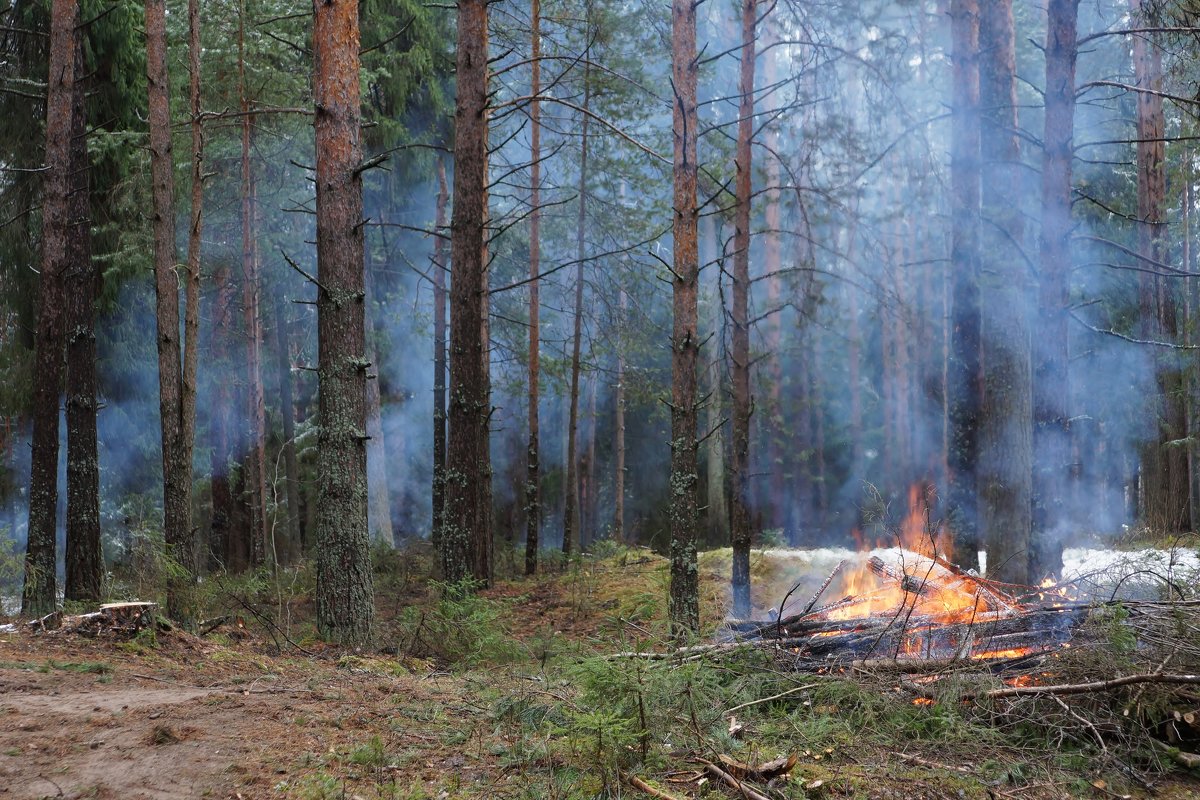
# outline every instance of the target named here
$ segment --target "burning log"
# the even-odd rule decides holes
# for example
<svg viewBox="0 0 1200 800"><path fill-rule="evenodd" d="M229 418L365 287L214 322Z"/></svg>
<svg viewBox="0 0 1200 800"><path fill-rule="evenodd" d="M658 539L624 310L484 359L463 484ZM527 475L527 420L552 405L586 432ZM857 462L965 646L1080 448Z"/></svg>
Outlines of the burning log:
<svg viewBox="0 0 1200 800"><path fill-rule="evenodd" d="M797 655L803 660L850 661L874 657L907 658L955 657L978 659L1011 657L1053 648L1068 640L1073 629L1087 613L1086 607L1070 611L1032 611L1012 617L995 619L984 622L973 620L955 624L943 624L927 619L902 619L872 620L873 626L838 634L809 637Z"/></svg>
<svg viewBox="0 0 1200 800"><path fill-rule="evenodd" d="M893 581L901 586L905 592L920 594L925 590L925 582L896 569L877 556L872 556L867 560L866 565L871 572L883 578Z"/></svg>

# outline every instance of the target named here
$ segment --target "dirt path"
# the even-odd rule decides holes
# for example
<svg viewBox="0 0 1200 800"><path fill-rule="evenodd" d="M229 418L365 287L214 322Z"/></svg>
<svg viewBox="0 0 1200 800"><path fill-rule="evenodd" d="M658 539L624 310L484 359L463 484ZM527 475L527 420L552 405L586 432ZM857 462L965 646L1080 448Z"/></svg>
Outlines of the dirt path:
<svg viewBox="0 0 1200 800"><path fill-rule="evenodd" d="M174 800L178 798L389 797L400 787L437 796L448 779L465 788L485 784L496 772L482 743L466 752L463 743L485 735L477 709L464 704L464 688L455 678L405 674L400 666L376 660L288 659L215 647L186 636L151 652L129 653L115 645L66 636L0 638L0 798L74 798Z"/></svg>

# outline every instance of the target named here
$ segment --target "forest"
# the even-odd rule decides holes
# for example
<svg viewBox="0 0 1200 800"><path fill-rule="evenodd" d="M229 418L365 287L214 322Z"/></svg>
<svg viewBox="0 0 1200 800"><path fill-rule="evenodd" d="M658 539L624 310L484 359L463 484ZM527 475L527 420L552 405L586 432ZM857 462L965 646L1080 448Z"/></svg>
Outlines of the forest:
<svg viewBox="0 0 1200 800"><path fill-rule="evenodd" d="M1200 563L1200 262L1194 221L1200 129L1200 6L1192 0L317 0L8 0L0 15L0 612L0 682L43 664L51 677L18 693L0 739L24 747L19 719L59 690L111 697L113 676L229 693L252 667L367 709L369 680L411 696L397 716L474 729L478 755L416 755L396 726L351 743L340 722L287 780L248 767L239 790L216 761L187 762L188 780L66 769L73 789L45 782L46 765L7 766L24 796L298 796L456 797L761 797L1130 796L1187 785L1200 757ZM150 745L177 745L191 728L155 725ZM1060 754L1019 768L996 771L1028 748ZM189 670L207 662L221 680L194 686ZM192 726L233 741L227 719ZM995 755L963 765L982 736ZM871 763L897 783L875 786Z"/></svg>

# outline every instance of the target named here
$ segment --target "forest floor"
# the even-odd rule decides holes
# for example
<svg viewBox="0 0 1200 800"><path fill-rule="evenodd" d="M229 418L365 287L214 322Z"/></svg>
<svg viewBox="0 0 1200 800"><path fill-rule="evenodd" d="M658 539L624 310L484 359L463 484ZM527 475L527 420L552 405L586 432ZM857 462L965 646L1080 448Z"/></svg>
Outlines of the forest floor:
<svg viewBox="0 0 1200 800"><path fill-rule="evenodd" d="M747 728L738 740L728 735L725 709L809 682L812 676L783 675L760 664L706 663L659 669L602 655L652 642L665 591L665 561L648 553L629 551L530 580L502 581L483 597L448 606L405 567L380 577L380 651L351 653L315 643L302 623L278 628L259 622L268 605L204 638L175 630L145 631L133 640L90 639L68 632L0 634L0 798L472 798L648 797L627 782L634 773L677 798L739 796L697 779L696 756L712 759L723 753L754 762L794 753L799 759L790 779L768 789L772 798L1002 798L1121 797L1200 798L1200 784L1183 772L1137 767L1144 784L1125 775L1120 757L1087 748L1087 736L1048 737L988 713L968 715L942 703L917 707L881 688L841 679L818 681L791 701L757 704L736 715ZM709 628L722 613L724 555L707 556L702 573ZM303 619L305 600L298 596L286 610Z"/></svg>

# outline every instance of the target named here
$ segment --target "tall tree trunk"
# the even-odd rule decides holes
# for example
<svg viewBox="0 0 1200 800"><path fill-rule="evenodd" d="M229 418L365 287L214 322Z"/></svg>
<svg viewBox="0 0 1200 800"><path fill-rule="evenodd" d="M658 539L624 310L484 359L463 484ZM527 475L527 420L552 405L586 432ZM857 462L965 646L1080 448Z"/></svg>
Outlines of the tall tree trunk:
<svg viewBox="0 0 1200 800"><path fill-rule="evenodd" d="M760 508L766 527L779 528L785 525L786 489L780 413L782 376L781 347L780 274L782 266L781 253L781 192L782 178L777 133L774 126L767 126L764 135L769 156L766 163L766 185L763 198L764 203L763 270L766 283L766 313L772 314L764 322L765 328L764 339L766 378L766 398L759 412L765 472L766 501ZM766 50L767 55L764 59L764 84L774 86L777 78L776 54L774 50Z"/></svg>
<svg viewBox="0 0 1200 800"><path fill-rule="evenodd" d="M1200 433L1200 406L1197 402L1197 397L1200 392L1200 375L1194 368L1188 371L1189 381L1186 404L1186 413L1189 440L1187 465L1189 474L1189 503L1192 531L1200 527L1200 471L1197 456L1197 437ZM1193 151L1185 149L1183 160L1182 226L1183 230L1182 267L1185 271L1193 272L1192 209L1195 199L1192 164ZM1200 307L1197 302L1197 290L1200 284L1194 277L1185 278L1187 311L1185 322L1185 330L1188 335L1186 343L1193 346L1196 342L1196 322Z"/></svg>
<svg viewBox="0 0 1200 800"><path fill-rule="evenodd" d="M436 552L440 552L440 537L443 526L445 506L446 435L447 415L446 381L447 377L446 326L446 275L447 267L445 255L447 222L446 213L449 197L444 160L439 157L437 163L439 191L437 195L433 265L434 337L434 390L433 445L432 517L431 540Z"/></svg>
<svg viewBox="0 0 1200 800"><path fill-rule="evenodd" d="M569 556L580 545L580 516L578 512L579 492L578 459L578 417L584 285L584 264L586 253L587 174L590 91L589 61L584 63L584 83L579 182L579 200L576 236L577 256L571 366L566 474L565 486L563 552Z"/></svg>
<svg viewBox="0 0 1200 800"><path fill-rule="evenodd" d="M73 39L75 74L72 91L71 167L66 276L68 330L66 337L66 406L67 452L66 569L65 596L67 600L100 601L104 574L99 509L99 472L97 446L96 351L95 326L98 273L91 261L89 167L87 149L87 123L82 42L82 33L77 29Z"/></svg>
<svg viewBox="0 0 1200 800"><path fill-rule="evenodd" d="M528 381L528 422L527 477L524 491L527 523L526 536L525 575L536 574L541 518L540 480L539 401L540 345L540 252L541 116L539 95L541 91L541 27L540 0L531 0L531 99L530 108L531 136L531 205L529 234L530 262Z"/></svg>
<svg viewBox="0 0 1200 800"><path fill-rule="evenodd" d="M240 438L236 433L233 410L233 388L227 380L216 380L212 400L212 455L211 460L212 482L212 527L209 539L209 555L212 567L223 566L228 572L241 572L249 565L240 542L246 537L234 535L237 514L235 503L234 470L240 470L235 463L235 452L239 450ZM225 259L217 259L212 276L212 290L214 294L211 328L209 334L209 357L216 366L231 373L235 371L233 339L236 288L233 281L233 270Z"/></svg>
<svg viewBox="0 0 1200 800"><path fill-rule="evenodd" d="M366 356L374 371L368 378L366 390L367 425L367 446L368 524L371 540L395 545L389 488L388 450L382 417L382 400L373 314L375 306L374 275L369 266L369 260L364 259L364 313ZM386 267L387 255L386 227L381 227L383 251L381 263Z"/></svg>
<svg viewBox="0 0 1200 800"><path fill-rule="evenodd" d="M981 149L990 156L984 167L982 212L988 225L986 270L981 270L980 300L982 309L981 358L985 368L983 407L979 429L978 491L982 534L987 544L989 577L1012 583L1028 584L1031 529L1032 469L1031 346L1027 312L1029 296L1022 276L1023 264L1016 248L1023 239L1021 169L1017 130L1014 25L1011 0L998 0L985 4L980 26L980 51L987 59L980 69Z"/></svg>
<svg viewBox="0 0 1200 800"><path fill-rule="evenodd" d="M366 449L365 445L367 368L364 314L364 269L359 32L358 3L354 0L327 0L314 3L313 56L313 91L315 104L318 280L318 349L319 415L316 603L318 631L325 640L359 646L371 640L374 613L367 508Z"/></svg>
<svg viewBox="0 0 1200 800"><path fill-rule="evenodd" d="M280 411L282 423L282 445L285 474L285 491L287 507L286 524L288 543L286 550L291 560L296 560L302 552L302 541L300 503L299 470L295 439L295 409L293 397L291 360L290 329L286 311L286 301L281 291L275 291L273 297L276 332L276 365L280 396Z"/></svg>
<svg viewBox="0 0 1200 800"><path fill-rule="evenodd" d="M585 537L588 546L595 542L598 532L596 516L599 487L598 473L596 461L596 441L597 423L596 404L598 383L597 376L593 375L588 385L587 437L586 468L581 475L587 490L581 505L583 521L581 531Z"/></svg>
<svg viewBox="0 0 1200 800"><path fill-rule="evenodd" d="M979 543L975 472L978 455L978 428L982 402L980 347L979 249L980 207L981 202L979 92L979 0L951 0L953 52L953 97L954 119L951 147L951 179L952 207L950 356L948 361L946 398L948 423L949 523L956 536L960 563L974 567Z"/></svg>
<svg viewBox="0 0 1200 800"><path fill-rule="evenodd" d="M201 37L199 0L188 0L189 62L189 96L191 144L191 199L184 309L184 334L181 390L180 461L185 465L189 522L191 518L191 491L195 445L198 381L201 256L203 221L204 144L201 112L202 104L200 79L201 65ZM189 557L194 569L199 569L200 548L195 532L189 531Z"/></svg>
<svg viewBox="0 0 1200 800"><path fill-rule="evenodd" d="M43 233L40 288L33 394L34 405L28 531L21 613L36 616L52 612L56 604L56 516L58 500L59 415L64 366L64 273L69 269L71 217L73 111L76 79L75 31L79 18L79 4L74 0L52 0L47 102L45 164L47 169L43 187Z"/></svg>
<svg viewBox="0 0 1200 800"><path fill-rule="evenodd" d="M490 514L482 508L479 484L490 479L490 471L481 470L479 455L487 443L489 406L485 369L486 349L482 340L484 304L481 290L485 265L485 244L487 200L487 123L488 50L487 7L485 0L463 0L459 6L456 60L455 160L451 255L450 397L444 528L441 535L441 556L444 580L453 585L472 578L481 531L491 534L485 527Z"/></svg>
<svg viewBox="0 0 1200 800"><path fill-rule="evenodd" d="M670 502L671 560L668 616L674 637L679 638L698 632L699 625L698 578L696 539L698 512L697 369L700 341L698 329L697 132L698 121L697 100L696 5L690 0L672 0L672 80L675 98L673 106L673 292L671 436L671 497Z"/></svg>
<svg viewBox="0 0 1200 800"><path fill-rule="evenodd" d="M1139 245L1141 257L1160 263L1167 260L1165 129L1161 51L1154 43L1153 34L1137 34L1133 37L1133 58L1136 82ZM1154 402L1159 425L1157 439L1146 450L1143 457L1146 498L1146 520L1153 527L1166 532L1184 530L1189 522L1187 455L1185 448L1168 444L1186 437L1186 417L1182 394L1182 372L1177 354L1168 351L1156 354L1159 397ZM1178 334L1177 305L1173 283L1148 273L1140 273L1140 307L1145 338L1173 341ZM1157 21L1141 0L1130 0L1131 15L1138 25L1153 25Z"/></svg>
<svg viewBox="0 0 1200 800"><path fill-rule="evenodd" d="M745 620L751 614L750 552L752 537L749 507L749 470L751 406L749 328L749 309L752 183L752 140L754 128L755 29L757 6L755 0L742 0L742 44L738 92L740 96L735 160L737 169L735 182L734 247L732 282L731 386L730 511L730 534L732 549L732 615Z"/></svg>
<svg viewBox="0 0 1200 800"><path fill-rule="evenodd" d="M617 363L614 406L615 405L614 443L615 457L614 482L614 506L613 539L619 542L625 542L625 470L626 456L625 433L625 347L622 332L624 328L628 301L626 292L623 286L618 289L618 319L616 324L617 338L616 345Z"/></svg>
<svg viewBox="0 0 1200 800"><path fill-rule="evenodd" d="M180 317L175 234L173 160L167 64L166 15L164 0L146 0L147 73L153 217L153 257L155 280L160 407L164 485L164 536L168 552L181 569L170 574L167 589L167 614L174 619L188 625L193 617L192 596L194 565L191 525L191 463L184 442L181 350L179 340Z"/></svg>
<svg viewBox="0 0 1200 800"><path fill-rule="evenodd" d="M480 522L474 532L473 557L473 576L478 584L489 588L492 584L494 564L494 520L495 516L491 451L491 417L495 410L491 405L491 365L489 241L491 233L489 209L487 203L488 192L485 186L484 199L484 240L481 250L481 262L479 290L480 302L481 382L481 392L483 404L483 434L477 442L476 464L482 479L475 484L479 496ZM487 131L485 126L484 132L485 156L487 151Z"/></svg>
<svg viewBox="0 0 1200 800"><path fill-rule="evenodd" d="M1034 392L1036 490L1035 505L1035 530L1030 553L1030 578L1037 580L1047 575L1057 575L1062 569L1062 540L1070 518L1065 514L1071 474L1070 388L1067 314L1071 224L1071 202L1078 0L1049 0L1046 45L1045 114L1042 168L1042 220L1040 246L1040 273Z"/></svg>
<svg viewBox="0 0 1200 800"><path fill-rule="evenodd" d="M242 305L245 342L245 371L247 381L246 438L248 448L243 464L249 512L247 535L251 565L256 566L264 562L266 549L266 505L265 411L261 370L261 331L259 309L259 283L255 225L256 211L254 179L250 158L253 119L247 90L245 74L244 31L247 11L244 0L240 7L238 37L238 61L241 114L241 214L242 244Z"/></svg>
<svg viewBox="0 0 1200 800"><path fill-rule="evenodd" d="M728 390L727 365L722 357L712 357L701 366L701 393L706 397L703 429L706 433L701 454L704 474L704 542L724 544L730 541L730 515L726 474L727 466L728 435L723 429L727 403L724 395ZM718 227L712 215L699 219L699 259L701 264L718 266L710 270L708 286L701 282L700 312L702 324L723 336L725 312L723 290L724 272L719 265L724 263L721 245L718 240ZM718 353L723 357L726 347L720 347Z"/></svg>
<svg viewBox="0 0 1200 800"><path fill-rule="evenodd" d="M822 376L823 372L820 344L815 336L811 353L810 383L808 392L812 416L813 438L813 475L815 511L815 520L819 541L823 540L826 530L829 505L827 471L826 434L822 400L823 396Z"/></svg>
<svg viewBox="0 0 1200 800"><path fill-rule="evenodd" d="M209 546L210 567L222 567L231 572L240 572L248 566L234 538L235 498L233 475L237 439L232 411L234 401L229 382L217 379L213 388L211 427L213 436L211 460L211 488L212 516ZM209 344L210 358L217 368L232 373L235 290L232 280L232 269L222 258L214 266L212 278L214 296Z"/></svg>

